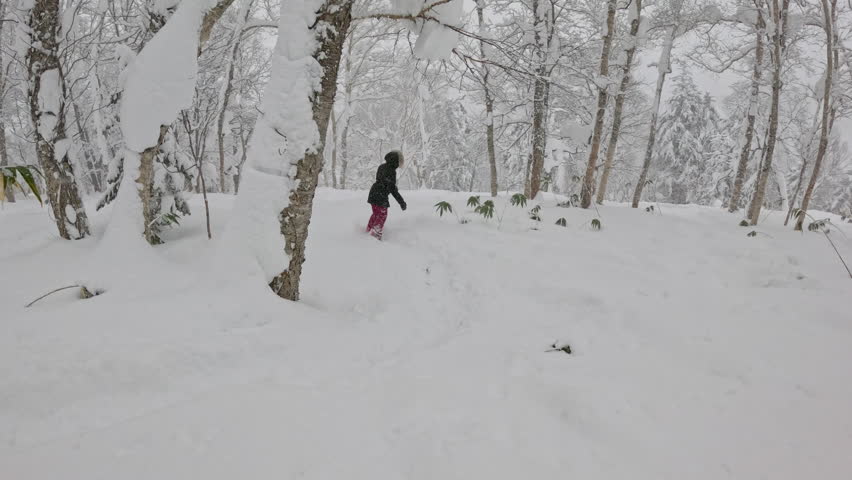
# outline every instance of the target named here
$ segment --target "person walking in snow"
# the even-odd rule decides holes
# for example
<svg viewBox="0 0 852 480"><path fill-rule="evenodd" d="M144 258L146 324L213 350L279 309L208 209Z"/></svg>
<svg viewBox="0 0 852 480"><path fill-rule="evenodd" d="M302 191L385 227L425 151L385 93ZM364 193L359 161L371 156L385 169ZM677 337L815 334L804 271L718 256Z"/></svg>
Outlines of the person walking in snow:
<svg viewBox="0 0 852 480"><path fill-rule="evenodd" d="M377 167L376 180L369 191L368 202L372 208L372 214L369 220L366 231L379 240L381 240L384 226L390 205L388 196L392 195L399 204L402 210L406 210L407 206L396 185L396 170L404 164L403 154L399 151L395 150L385 154L385 163Z"/></svg>

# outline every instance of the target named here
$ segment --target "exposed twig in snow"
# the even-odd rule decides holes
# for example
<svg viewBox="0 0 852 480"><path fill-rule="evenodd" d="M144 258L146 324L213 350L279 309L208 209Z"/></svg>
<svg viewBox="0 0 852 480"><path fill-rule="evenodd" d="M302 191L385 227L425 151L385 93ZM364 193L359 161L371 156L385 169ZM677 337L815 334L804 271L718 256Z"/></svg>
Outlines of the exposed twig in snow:
<svg viewBox="0 0 852 480"><path fill-rule="evenodd" d="M79 288L84 289L87 293L88 291L84 286L78 285L71 285L69 286L61 287L51 291L37 298L26 305L25 308L29 308L37 302L55 293L66 290L74 288Z"/></svg>

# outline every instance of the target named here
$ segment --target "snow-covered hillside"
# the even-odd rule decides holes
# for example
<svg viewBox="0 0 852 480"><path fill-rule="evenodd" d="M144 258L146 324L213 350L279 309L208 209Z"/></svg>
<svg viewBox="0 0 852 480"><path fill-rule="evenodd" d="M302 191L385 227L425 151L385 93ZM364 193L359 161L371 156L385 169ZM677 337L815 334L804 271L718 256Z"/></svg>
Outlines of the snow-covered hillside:
<svg viewBox="0 0 852 480"><path fill-rule="evenodd" d="M556 198L546 196L540 224L500 197L494 220L483 221L465 207L466 195L426 191L407 194L408 212L392 209L382 244L361 232L370 212L363 192L321 191L314 211L300 304L280 300L258 279L226 273L226 255L217 242L229 216L233 196L211 196L214 241L207 241L199 197L183 226L165 233L166 244L124 262L98 251L109 212L93 217L94 237L78 242L60 241L46 211L33 202L8 203L0 213L0 478L7 479L456 479L580 478L585 479L840 479L852 476L852 283L824 236L781 229L779 213L772 213L749 238L738 217L713 208L662 206L662 215L616 206L592 210L555 207ZM23 305L52 289L81 282L107 287L106 294L79 301L73 289L52 295L25 309ZM452 213L439 219L432 205L446 199L471 223L460 224ZM843 255L852 260L852 240L837 231L831 235ZM571 345L572 354L546 351L555 343ZM588 227L595 216L603 222L601 232ZM566 217L567 228L553 224Z"/></svg>

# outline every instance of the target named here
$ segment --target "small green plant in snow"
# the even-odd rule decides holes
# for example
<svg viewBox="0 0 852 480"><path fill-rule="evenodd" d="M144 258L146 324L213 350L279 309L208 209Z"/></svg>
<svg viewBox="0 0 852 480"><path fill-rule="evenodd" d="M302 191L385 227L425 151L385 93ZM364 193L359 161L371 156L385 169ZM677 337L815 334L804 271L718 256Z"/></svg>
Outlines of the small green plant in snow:
<svg viewBox="0 0 852 480"><path fill-rule="evenodd" d="M493 218L495 206L492 200L487 200L480 205L476 207L474 211L478 214L482 215L486 220Z"/></svg>
<svg viewBox="0 0 852 480"><path fill-rule="evenodd" d="M525 207L525 206L527 202L527 198L524 194L518 193L513 195L510 199L510 202L512 206L516 206Z"/></svg>
<svg viewBox="0 0 852 480"><path fill-rule="evenodd" d="M6 188L8 186L12 188L17 187L22 193L26 193L18 178L19 176L21 181L28 186L40 204L43 204L39 189L35 181L33 173L43 176L35 166L25 165L19 166L4 166L0 167L0 203L5 202Z"/></svg>
<svg viewBox="0 0 852 480"><path fill-rule="evenodd" d="M538 205L531 209L529 213L531 221L532 220L534 220L539 222L542 220L540 215L541 207L542 206Z"/></svg>
<svg viewBox="0 0 852 480"><path fill-rule="evenodd" d="M453 213L452 205L445 201L441 201L435 204L436 212L442 217L445 212Z"/></svg>

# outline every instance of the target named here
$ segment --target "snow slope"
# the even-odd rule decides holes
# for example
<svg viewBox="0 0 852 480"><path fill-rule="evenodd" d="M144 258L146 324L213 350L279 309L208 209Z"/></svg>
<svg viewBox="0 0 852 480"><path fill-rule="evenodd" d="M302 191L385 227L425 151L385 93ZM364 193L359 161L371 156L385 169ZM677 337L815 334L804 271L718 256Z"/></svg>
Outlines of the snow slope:
<svg viewBox="0 0 852 480"><path fill-rule="evenodd" d="M369 212L364 193L323 190L317 196L301 304L279 301L258 279L222 277L213 266L225 254L216 246L232 204L230 197L211 197L215 242L207 242L201 214L192 217L130 271L98 264L98 247L108 213L94 217L95 238L75 243L58 240L43 209L26 201L0 210L0 303L0 479L332 479L576 478L591 479L836 479L852 477L852 284L823 235L783 230L775 213L749 239L735 216L710 208L662 206L663 216L612 205L601 209L602 232L586 227L596 212L554 207L556 199L546 196L538 231L520 208L507 207L502 226L477 219L464 207L466 196L441 192L407 192L409 212L392 209L383 244L360 233ZM56 293L26 310L23 305L48 290L108 272L118 279L104 295L82 302L70 291ZM472 222L461 226L453 216L438 218L431 206L444 198ZM832 234L847 259L852 258L852 240ZM545 352L556 340L569 343L574 353ZM568 228L553 225L564 215ZM497 200L498 217L507 199Z"/></svg>

